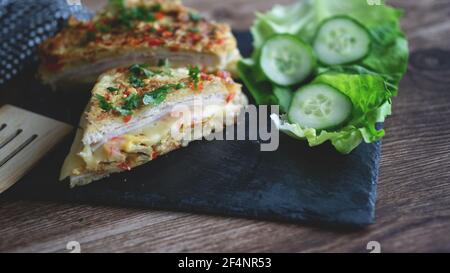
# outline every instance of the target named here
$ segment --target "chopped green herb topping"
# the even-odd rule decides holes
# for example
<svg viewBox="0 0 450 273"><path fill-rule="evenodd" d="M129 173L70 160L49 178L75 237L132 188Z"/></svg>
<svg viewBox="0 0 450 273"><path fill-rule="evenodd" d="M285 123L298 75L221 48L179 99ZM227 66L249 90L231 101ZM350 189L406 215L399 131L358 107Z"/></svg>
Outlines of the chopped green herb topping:
<svg viewBox="0 0 450 273"><path fill-rule="evenodd" d="M129 28L133 27L132 26L134 21L142 21L151 22L155 21L155 17L154 13L161 10L161 4L156 4L150 7L141 6L133 7L129 7L131 8L125 6L124 0L109 0L109 6L114 10L117 15L117 22Z"/></svg>
<svg viewBox="0 0 450 273"><path fill-rule="evenodd" d="M170 68L170 63L168 59L163 59L165 60L159 60L158 62L158 66L161 67Z"/></svg>
<svg viewBox="0 0 450 273"><path fill-rule="evenodd" d="M115 106L114 111L117 113L121 116L128 116L133 114L132 110L127 109L123 107L116 107Z"/></svg>
<svg viewBox="0 0 450 273"><path fill-rule="evenodd" d="M112 104L108 102L104 96L97 94L96 93L96 97L99 102L99 104L100 108L106 111L109 111L113 109L113 108Z"/></svg>
<svg viewBox="0 0 450 273"><path fill-rule="evenodd" d="M144 85L142 78L146 78L154 76L160 73L151 70L146 67L148 66L144 65L135 64L131 66L130 65L129 70L131 74L129 77L129 82L132 86L136 88L143 87Z"/></svg>
<svg viewBox="0 0 450 273"><path fill-rule="evenodd" d="M119 91L119 89L114 87L108 87L107 90L111 93L113 93Z"/></svg>
<svg viewBox="0 0 450 273"><path fill-rule="evenodd" d="M178 90L186 87L185 83L181 83L177 84L169 84L163 85L150 92L145 93L143 96L143 100L142 100L144 105L148 105L150 104L157 105L164 101L165 100L168 93L170 90L174 89Z"/></svg>
<svg viewBox="0 0 450 273"><path fill-rule="evenodd" d="M95 25L96 29L101 32L105 33L110 32L112 28L111 27L111 26L101 23L97 22Z"/></svg>
<svg viewBox="0 0 450 273"><path fill-rule="evenodd" d="M123 108L130 110L133 110L139 107L140 98L138 94L134 93L123 99L124 103Z"/></svg>
<svg viewBox="0 0 450 273"><path fill-rule="evenodd" d="M124 0L109 0L108 3L109 6L115 9L120 9L125 8Z"/></svg>
<svg viewBox="0 0 450 273"><path fill-rule="evenodd" d="M137 76L133 74L129 76L128 80L131 85L135 88L137 88L144 87L145 85L142 79L141 79Z"/></svg>
<svg viewBox="0 0 450 273"><path fill-rule="evenodd" d="M136 20L137 21L142 21L151 22L155 21L155 17L151 9L144 7L135 7L127 9L124 15L127 16L124 18L130 21Z"/></svg>
<svg viewBox="0 0 450 273"><path fill-rule="evenodd" d="M138 108L141 104L146 105L157 105L161 103L166 99L167 95L170 91L174 89L178 90L186 87L186 83L180 83L176 84L166 84L159 87L151 91L146 93L141 96L135 93L130 95L123 99L123 105L114 107L111 103L108 102L104 96L97 94L95 95L98 101L101 108L102 109L108 112L113 111L121 116L127 116L132 115L134 110Z"/></svg>
<svg viewBox="0 0 450 273"><path fill-rule="evenodd" d="M197 27L191 27L193 28L189 28L188 31L194 33L199 33L200 31L201 30Z"/></svg>
<svg viewBox="0 0 450 273"><path fill-rule="evenodd" d="M156 12L161 11L162 7L161 4L158 3L154 5L150 8L152 10L150 11Z"/></svg>
<svg viewBox="0 0 450 273"><path fill-rule="evenodd" d="M144 64L138 65L140 64L133 64L129 69L130 72L134 75L138 77L143 77L143 76L147 77L151 77L156 75L161 73L158 71L153 71L149 69L148 70L148 66Z"/></svg>
<svg viewBox="0 0 450 273"><path fill-rule="evenodd" d="M199 22L201 19L202 18L200 14L198 13L191 12L190 14L189 12L189 17L191 21L195 22Z"/></svg>
<svg viewBox="0 0 450 273"><path fill-rule="evenodd" d="M189 69L189 75L194 84L194 85L197 90L199 81L200 70L198 66L190 66Z"/></svg>

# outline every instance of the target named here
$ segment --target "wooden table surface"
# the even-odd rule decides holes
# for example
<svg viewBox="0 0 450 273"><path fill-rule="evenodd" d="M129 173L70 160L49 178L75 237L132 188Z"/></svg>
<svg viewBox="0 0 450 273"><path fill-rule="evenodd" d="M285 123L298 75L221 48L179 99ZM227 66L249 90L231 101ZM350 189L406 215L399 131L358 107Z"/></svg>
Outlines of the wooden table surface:
<svg viewBox="0 0 450 273"><path fill-rule="evenodd" d="M409 70L401 85L399 97L394 100L394 114L386 123L387 135L384 139L378 193L376 224L364 230L356 231L337 231L291 224L183 213L55 203L36 202L0 199L0 252L66 252L66 243L70 241L80 241L82 252L210 252L367 252L366 246L369 241L379 241L382 252L450 252L450 20L450 2L446 0L398 0L389 2L407 11L403 24L410 40L411 56ZM294 1L226 0L185 0L186 4L198 8L212 18L231 23L235 29L247 29L253 20L253 11L268 9L274 3L288 3ZM81 1L95 8L101 5L102 1Z"/></svg>

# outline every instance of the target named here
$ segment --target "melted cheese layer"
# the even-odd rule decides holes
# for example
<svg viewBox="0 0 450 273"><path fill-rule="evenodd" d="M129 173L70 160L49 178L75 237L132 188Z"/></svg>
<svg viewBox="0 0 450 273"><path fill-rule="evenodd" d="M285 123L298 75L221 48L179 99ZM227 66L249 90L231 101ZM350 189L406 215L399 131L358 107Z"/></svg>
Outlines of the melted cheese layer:
<svg viewBox="0 0 450 273"><path fill-rule="evenodd" d="M84 161L86 165L85 168L91 171L98 171L102 169L102 164L115 163L119 164L126 162L130 159L128 155L133 154L148 157L152 160L152 155L154 151L153 146L161 142L163 138L170 134L171 128L177 125L178 119L167 116L145 127L114 138L103 144L100 148L93 150L91 146L85 146L83 151L78 154ZM133 162L128 162L131 166Z"/></svg>
<svg viewBox="0 0 450 273"><path fill-rule="evenodd" d="M61 174L61 180L69 176L76 176L88 173L111 171L115 171L118 169L126 170L150 161L159 155L165 154L178 147L186 145L193 140L200 139L204 136L208 135L213 131L221 131L225 124L233 124L235 119L242 107L238 105L229 104L227 105L211 105L205 106L200 110L191 109L189 118L176 116L168 115L145 127L130 132L121 136L112 138L96 149L92 146L87 145L83 147L81 140L83 131L79 130L76 141L80 144L74 146L64 165ZM200 128L200 130L193 129Z"/></svg>

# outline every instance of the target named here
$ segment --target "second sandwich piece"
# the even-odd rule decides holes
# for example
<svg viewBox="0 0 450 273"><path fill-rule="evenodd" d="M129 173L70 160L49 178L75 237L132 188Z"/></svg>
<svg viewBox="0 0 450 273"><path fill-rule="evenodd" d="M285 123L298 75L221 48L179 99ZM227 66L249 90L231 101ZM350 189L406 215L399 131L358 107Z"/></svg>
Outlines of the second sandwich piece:
<svg viewBox="0 0 450 273"><path fill-rule="evenodd" d="M84 84L93 84L99 75L105 71L117 67L130 65L134 63L145 63L155 66L162 61L168 59L173 67L184 67L188 65L197 65L210 71L221 69L233 72L235 68L236 63L241 57L237 47L237 43L228 25L209 21L201 17L197 11L185 7L177 0L110 0L107 8L99 13L91 21L83 22L71 19L66 27L54 37L42 44L40 48L41 64L39 71L40 77L44 83L57 87Z"/></svg>

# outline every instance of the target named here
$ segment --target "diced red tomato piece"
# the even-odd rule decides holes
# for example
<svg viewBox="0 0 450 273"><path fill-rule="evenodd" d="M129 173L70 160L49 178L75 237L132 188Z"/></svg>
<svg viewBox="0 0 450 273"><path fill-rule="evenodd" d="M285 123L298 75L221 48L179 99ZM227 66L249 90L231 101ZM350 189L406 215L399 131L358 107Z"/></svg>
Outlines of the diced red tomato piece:
<svg viewBox="0 0 450 273"><path fill-rule="evenodd" d="M209 75L203 72L202 72L200 77L201 77L202 80L208 80L209 79Z"/></svg>
<svg viewBox="0 0 450 273"><path fill-rule="evenodd" d="M164 31L162 34L162 35L164 38L168 38L173 36L173 33L169 31Z"/></svg>
<svg viewBox="0 0 450 273"><path fill-rule="evenodd" d="M131 167L125 162L121 163L116 166L121 169L126 171L130 171L131 169Z"/></svg>
<svg viewBox="0 0 450 273"><path fill-rule="evenodd" d="M234 98L236 94L235 92L232 92L228 94L226 98L226 102L228 103L232 101Z"/></svg>
<svg viewBox="0 0 450 273"><path fill-rule="evenodd" d="M226 71L222 70L218 70L220 71L217 71L217 76L223 79L228 79L230 77L230 73Z"/></svg>
<svg viewBox="0 0 450 273"><path fill-rule="evenodd" d="M156 20L160 20L164 18L165 16L166 15L162 12L156 12L154 15Z"/></svg>
<svg viewBox="0 0 450 273"><path fill-rule="evenodd" d="M195 42L197 42L201 40L202 39L202 35L198 33L195 33L191 32L190 34L189 32L189 37Z"/></svg>
<svg viewBox="0 0 450 273"><path fill-rule="evenodd" d="M178 45L173 45L169 47L169 50L173 52L176 52L180 50L178 49L180 49Z"/></svg>
<svg viewBox="0 0 450 273"><path fill-rule="evenodd" d="M158 38L148 38L147 41L149 46L160 46L164 44L164 41Z"/></svg>
<svg viewBox="0 0 450 273"><path fill-rule="evenodd" d="M123 121L126 123L128 123L132 118L132 116L130 115L123 117Z"/></svg>

